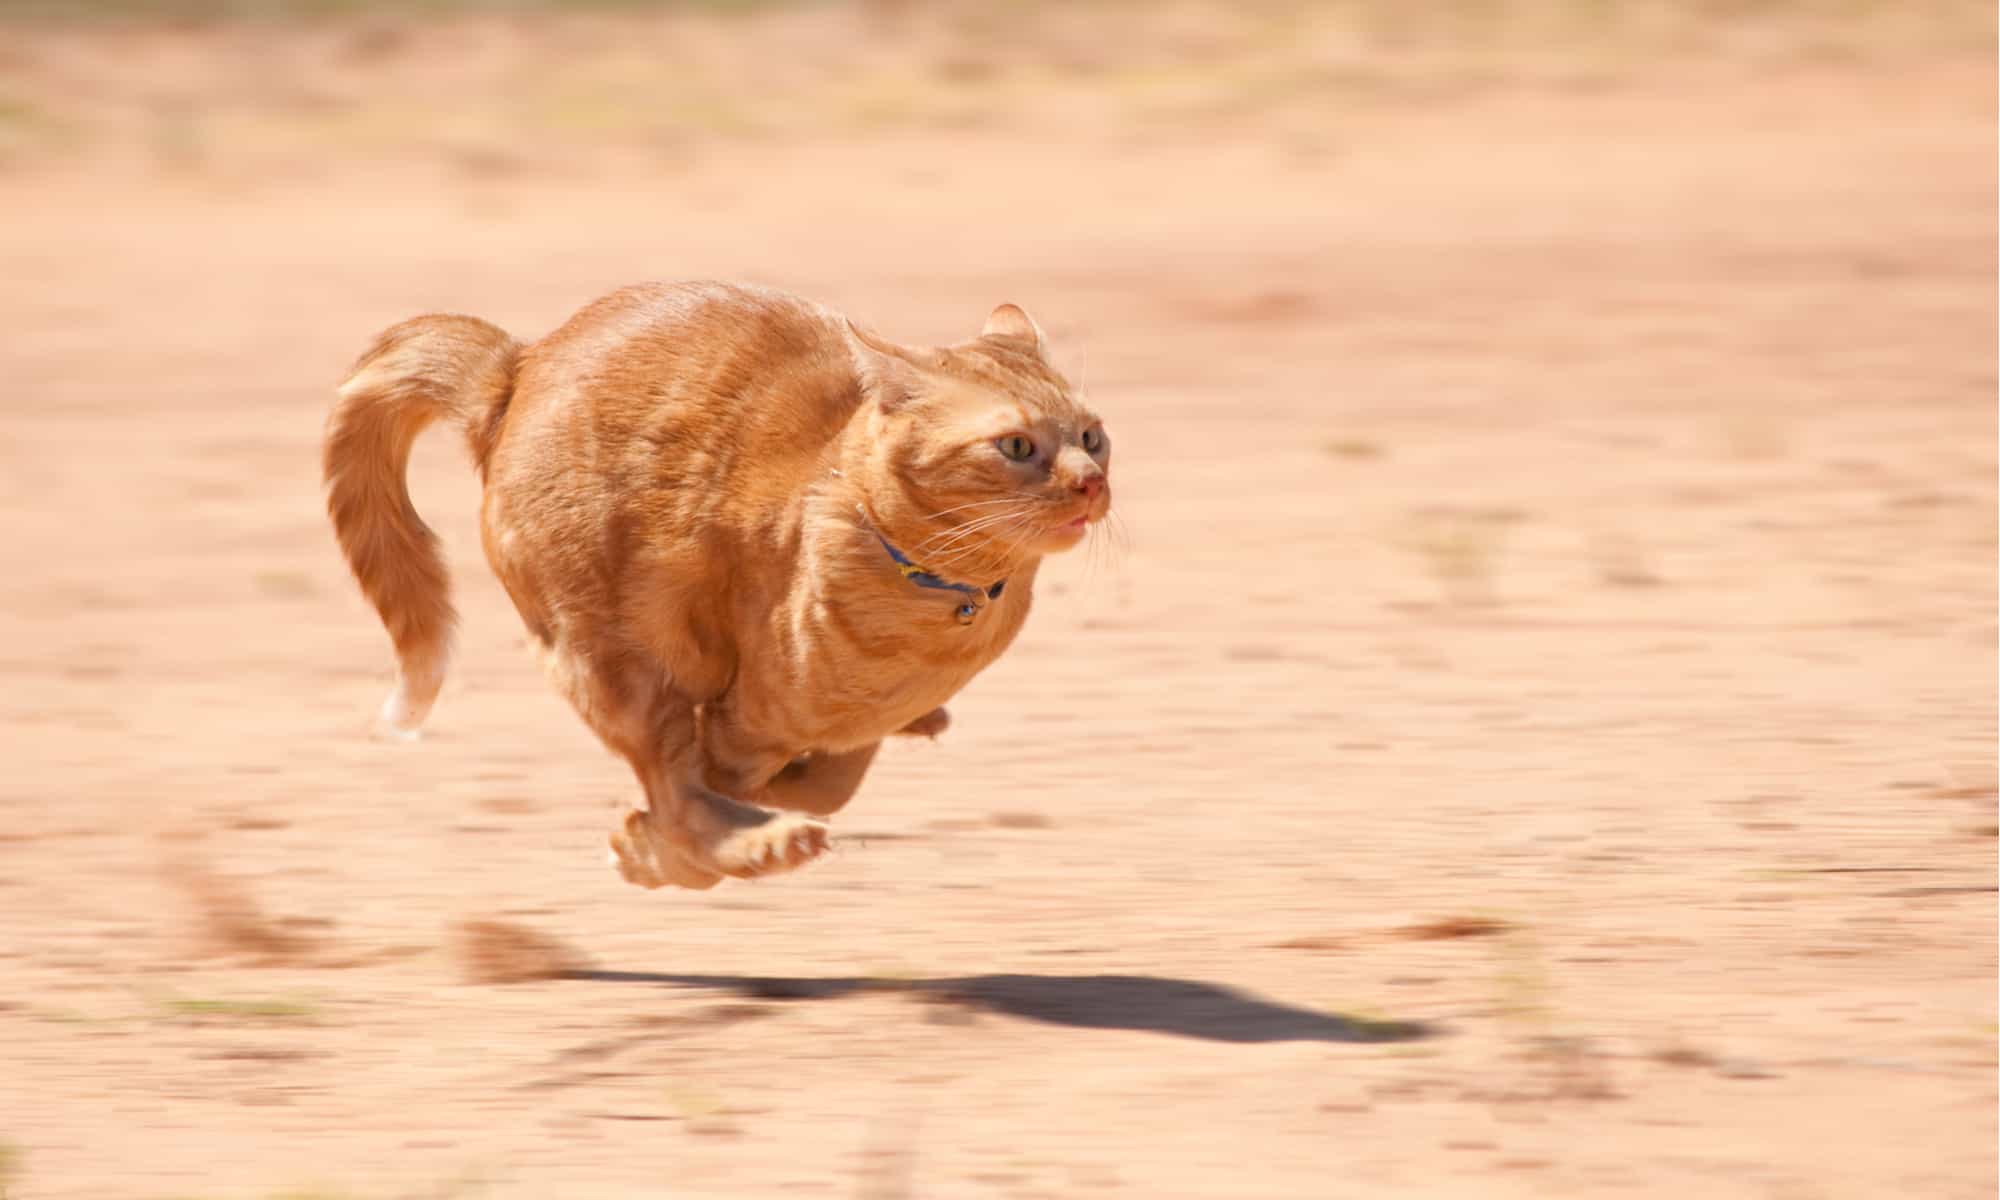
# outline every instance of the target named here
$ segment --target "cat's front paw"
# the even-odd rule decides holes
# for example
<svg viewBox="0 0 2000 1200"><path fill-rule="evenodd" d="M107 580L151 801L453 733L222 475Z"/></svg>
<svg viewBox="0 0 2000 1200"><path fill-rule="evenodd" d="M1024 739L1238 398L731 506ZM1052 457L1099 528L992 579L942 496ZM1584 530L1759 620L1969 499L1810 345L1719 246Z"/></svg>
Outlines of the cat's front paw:
<svg viewBox="0 0 2000 1200"><path fill-rule="evenodd" d="M732 877L751 878L793 870L822 855L830 845L830 833L826 824L793 814L778 814L758 824L737 829L715 844L711 852L715 868Z"/></svg>
<svg viewBox="0 0 2000 1200"><path fill-rule="evenodd" d="M952 720L947 709L939 706L896 731L899 735L935 738L947 730Z"/></svg>
<svg viewBox="0 0 2000 1200"><path fill-rule="evenodd" d="M610 839L610 862L628 883L651 889L667 886L704 890L714 887L724 877L719 873L696 865L683 848L664 835L645 811L628 812Z"/></svg>

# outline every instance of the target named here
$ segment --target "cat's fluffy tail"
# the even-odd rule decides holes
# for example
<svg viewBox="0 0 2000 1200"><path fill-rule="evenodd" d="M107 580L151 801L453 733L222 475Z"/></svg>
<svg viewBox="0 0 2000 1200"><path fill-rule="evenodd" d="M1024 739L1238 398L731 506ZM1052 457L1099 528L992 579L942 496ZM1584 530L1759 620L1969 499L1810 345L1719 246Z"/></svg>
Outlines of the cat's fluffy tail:
<svg viewBox="0 0 2000 1200"><path fill-rule="evenodd" d="M521 345L505 332L486 321L464 316L431 314L386 329L356 362L339 390L322 450L328 509L344 557L390 634L398 660L397 686L382 708L381 719L391 731L413 737L434 702L445 674L454 622L446 567L437 538L415 511L404 481L412 445L421 430L442 417L463 427L481 475L511 398Z"/></svg>

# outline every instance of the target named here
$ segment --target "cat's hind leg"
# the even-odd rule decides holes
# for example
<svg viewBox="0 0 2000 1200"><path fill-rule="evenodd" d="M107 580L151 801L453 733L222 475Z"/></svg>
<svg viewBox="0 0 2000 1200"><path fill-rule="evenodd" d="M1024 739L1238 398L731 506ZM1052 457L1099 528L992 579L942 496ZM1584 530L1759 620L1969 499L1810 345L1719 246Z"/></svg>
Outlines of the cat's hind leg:
<svg viewBox="0 0 2000 1200"><path fill-rule="evenodd" d="M550 678L604 743L631 764L643 787L643 806L626 813L609 840L614 864L627 881L650 888L672 885L697 889L711 888L724 877L749 878L795 869L824 852L829 844L826 825L800 816L777 813L737 802L701 782L697 705L667 685L663 671L633 654L595 653L575 647L557 646L543 652L544 665Z"/></svg>
<svg viewBox="0 0 2000 1200"><path fill-rule="evenodd" d="M779 813L739 802L706 787L689 774L657 769L640 771L647 798L646 808L628 812L610 839L615 864L626 881L650 888L668 885L702 888L712 886L722 876L746 879L793 870L826 852L831 837L824 823L791 813Z"/></svg>
<svg viewBox="0 0 2000 1200"><path fill-rule="evenodd" d="M757 801L775 808L804 812L816 816L829 816L844 807L853 797L880 746L879 741L849 752L835 754L817 753L791 762L754 795Z"/></svg>
<svg viewBox="0 0 2000 1200"><path fill-rule="evenodd" d="M774 812L735 801L683 776L655 768L639 771L646 786L646 806L626 813L610 837L612 863L626 881L645 887L678 886L700 890L712 887L723 877L749 879L796 869L826 852L831 837L825 824L796 814Z"/></svg>

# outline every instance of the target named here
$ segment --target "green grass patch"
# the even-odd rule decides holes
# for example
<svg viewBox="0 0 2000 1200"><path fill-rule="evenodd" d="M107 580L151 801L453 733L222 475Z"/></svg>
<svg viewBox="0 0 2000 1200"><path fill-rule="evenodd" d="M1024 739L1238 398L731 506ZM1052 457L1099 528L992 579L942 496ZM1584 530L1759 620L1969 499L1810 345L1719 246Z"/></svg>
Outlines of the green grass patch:
<svg viewBox="0 0 2000 1200"><path fill-rule="evenodd" d="M0 1138L0 1200L7 1200L16 1194L16 1186L24 1172L25 1153L16 1143Z"/></svg>
<svg viewBox="0 0 2000 1200"><path fill-rule="evenodd" d="M161 1010L169 1016L187 1019L211 1019L277 1022L307 1022L316 1019L321 1012L318 1006L304 1001L270 998L244 999L167 997L157 1001Z"/></svg>

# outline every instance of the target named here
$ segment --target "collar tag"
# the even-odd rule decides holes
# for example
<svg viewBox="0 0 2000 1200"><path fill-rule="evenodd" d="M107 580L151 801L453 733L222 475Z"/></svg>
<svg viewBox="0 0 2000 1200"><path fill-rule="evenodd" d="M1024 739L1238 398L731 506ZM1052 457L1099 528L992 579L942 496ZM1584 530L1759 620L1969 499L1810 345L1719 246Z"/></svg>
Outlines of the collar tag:
<svg viewBox="0 0 2000 1200"><path fill-rule="evenodd" d="M959 625L970 625L990 602L999 598L1006 584L1005 578L986 587L947 580L919 566L900 551L879 532L871 529L903 578L920 587L958 593L964 598L953 611Z"/></svg>

